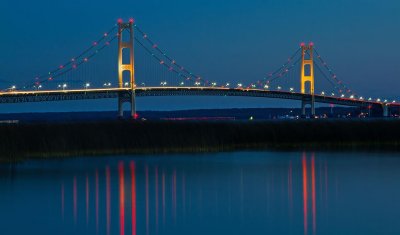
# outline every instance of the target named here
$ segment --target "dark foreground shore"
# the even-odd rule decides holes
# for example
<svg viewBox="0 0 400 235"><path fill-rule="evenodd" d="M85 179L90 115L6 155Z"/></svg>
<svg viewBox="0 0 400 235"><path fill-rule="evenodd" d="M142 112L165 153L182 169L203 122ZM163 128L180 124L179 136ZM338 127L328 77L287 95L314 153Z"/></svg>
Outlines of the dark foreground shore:
<svg viewBox="0 0 400 235"><path fill-rule="evenodd" d="M122 121L38 124L14 124L0 125L0 161L13 161L27 158L109 154L144 153L189 152L224 151L244 149L299 150L309 149L322 150L349 150L353 149L368 150L381 150L400 151L400 120L302 120L292 121L265 121L261 122L239 121L217 122L144 122Z"/></svg>

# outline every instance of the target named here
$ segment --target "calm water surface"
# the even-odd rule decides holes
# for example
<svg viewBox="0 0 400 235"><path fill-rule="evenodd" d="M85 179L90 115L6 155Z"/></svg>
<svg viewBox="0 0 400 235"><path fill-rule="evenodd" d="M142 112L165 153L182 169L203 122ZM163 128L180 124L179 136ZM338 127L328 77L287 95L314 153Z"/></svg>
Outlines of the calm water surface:
<svg viewBox="0 0 400 235"><path fill-rule="evenodd" d="M32 161L11 165L0 165L0 234L117 234L122 235L175 234L366 234L400 234L400 154L380 153L244 152L172 155L122 156Z"/></svg>

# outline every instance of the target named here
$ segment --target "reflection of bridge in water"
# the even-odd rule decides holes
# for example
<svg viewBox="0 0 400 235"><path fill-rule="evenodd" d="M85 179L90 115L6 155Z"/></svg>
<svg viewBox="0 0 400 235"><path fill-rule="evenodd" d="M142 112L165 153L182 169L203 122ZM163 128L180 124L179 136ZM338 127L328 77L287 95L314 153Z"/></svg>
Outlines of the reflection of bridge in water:
<svg viewBox="0 0 400 235"><path fill-rule="evenodd" d="M202 164L189 168L161 163L146 163L133 161L121 161L116 165L110 165L88 172L81 172L77 173L69 179L64 179L61 185L61 214L65 224L86 225L88 229L86 233L111 234L169 234L179 227L180 232L194 233L208 230L213 228L213 223L231 224L234 231L240 227L243 219L250 220L265 220L266 226L273 226L274 218L278 215L286 221L291 230L295 231L301 229L307 234L316 234L318 215L322 215L325 211L328 198L328 185L333 180L328 177L328 167L325 159L316 159L313 154L309 155L303 154L302 158L294 158L281 166L287 171L275 171L275 164L225 166L219 169L220 173L214 171L210 178L205 179L207 165ZM204 228L197 227L201 221L207 221L211 224L203 224ZM227 169L230 174L224 174ZM224 222L219 220L225 218Z"/></svg>
<svg viewBox="0 0 400 235"><path fill-rule="evenodd" d="M312 42L308 45L302 43L300 48L279 68L262 79L247 85L241 83L221 82L212 82L192 73L169 56L154 43L131 19L128 23L118 20L118 24L106 33L90 47L80 54L46 74L36 77L34 83L18 87L13 87L0 93L0 103L38 102L89 99L118 98L119 116L123 115L123 103L130 103L132 117L136 118L136 97L151 96L229 96L258 97L297 100L302 102L302 114L306 115L306 106L310 105L311 109L310 114L315 115L315 103L325 103L358 107L378 115L389 116L391 108L399 108L400 104L395 101L391 101L358 96L341 81L314 48ZM64 78L85 65L116 40L118 41L118 87L112 87L110 83L104 83L102 88L92 88L91 83L87 82L80 88L74 89L65 84L58 85L58 89L44 89L45 84L49 87L60 78ZM141 83L136 83L135 71L140 68L135 68L134 42L148 54L162 67L178 79L176 86L172 86L165 81L161 81L159 86L145 86L146 79ZM294 69L300 64L300 85L297 92L294 88L281 85ZM315 78L317 73L321 74L320 78L325 78L332 92L315 92ZM134 36L134 30L138 32L138 36ZM116 29L117 33L112 35Z"/></svg>

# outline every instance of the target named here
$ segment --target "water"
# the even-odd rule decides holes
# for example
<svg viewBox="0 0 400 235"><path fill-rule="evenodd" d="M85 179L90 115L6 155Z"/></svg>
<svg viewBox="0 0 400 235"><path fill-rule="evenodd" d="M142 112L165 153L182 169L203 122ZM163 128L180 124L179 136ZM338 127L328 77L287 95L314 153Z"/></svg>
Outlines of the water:
<svg viewBox="0 0 400 235"><path fill-rule="evenodd" d="M372 153L233 152L231 153L166 155L158 155L129 157L125 156L29 161L15 165L0 165L0 234L130 234L195 234L368 234L400 234L400 154Z"/></svg>

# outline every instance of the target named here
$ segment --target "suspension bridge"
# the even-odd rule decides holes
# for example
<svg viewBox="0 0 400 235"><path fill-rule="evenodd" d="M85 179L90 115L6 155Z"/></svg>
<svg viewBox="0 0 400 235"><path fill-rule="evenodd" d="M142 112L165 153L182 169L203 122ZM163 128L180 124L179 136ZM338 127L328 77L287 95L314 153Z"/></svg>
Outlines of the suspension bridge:
<svg viewBox="0 0 400 235"><path fill-rule="evenodd" d="M226 96L259 97L295 100L301 101L302 115L306 117L307 111L306 106L310 107L309 116L315 116L315 103L324 103L334 105L354 106L380 116L389 116L392 108L400 108L400 103L390 100L383 100L376 98L359 96L341 80L337 76L315 48L313 43L306 44L302 43L293 55L289 57L283 65L250 84L213 81L203 78L187 69L170 56L162 49L131 19L126 22L120 19L117 24L105 33L82 52L68 61L49 72L36 76L20 86L12 85L0 92L0 103L14 103L93 99L108 99L113 98L118 100L118 115L123 117L123 104L129 102L131 117L137 118L136 107L136 97L153 96ZM89 67L98 58L107 51L118 51L117 59L107 55L96 66L101 67L117 68L109 72L99 72L98 68ZM104 80L105 76L118 78L116 83L108 81L99 81L99 76ZM327 85L328 89L317 92L316 88L319 83ZM145 59L136 59L135 54L139 52L146 55ZM157 66L157 70L149 69L149 66ZM156 78L156 82L151 81L150 77ZM288 81L292 81L295 85L290 85Z"/></svg>

